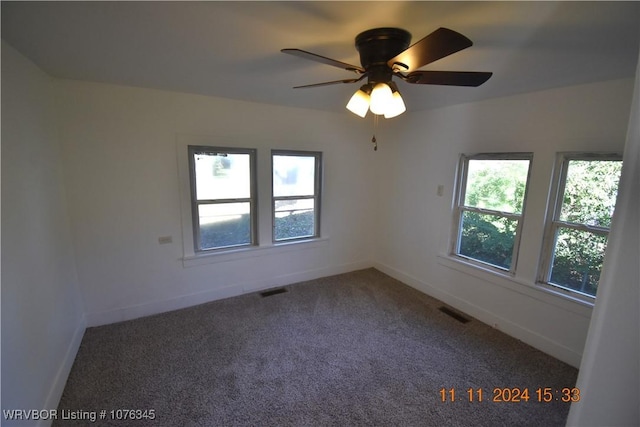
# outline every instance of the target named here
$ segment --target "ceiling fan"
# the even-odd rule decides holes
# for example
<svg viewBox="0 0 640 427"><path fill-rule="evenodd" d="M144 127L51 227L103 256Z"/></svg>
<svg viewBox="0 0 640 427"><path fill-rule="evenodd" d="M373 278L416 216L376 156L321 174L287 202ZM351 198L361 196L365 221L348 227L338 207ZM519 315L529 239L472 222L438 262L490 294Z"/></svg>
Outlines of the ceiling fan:
<svg viewBox="0 0 640 427"><path fill-rule="evenodd" d="M409 47L411 35L408 31L398 28L378 28L361 32L355 39L355 46L359 53L361 66L353 65L300 49L282 49L281 52L337 67L356 73L360 77L299 86L293 88L307 88L344 83L355 83L367 78L367 82L354 94L347 105L348 109L363 118L369 109L375 114L390 118L403 113L406 109L397 87L392 78L395 76L409 84L427 84L478 87L492 76L492 72L450 71L421 71L417 69L435 61L472 46L472 41L458 32L441 27Z"/></svg>

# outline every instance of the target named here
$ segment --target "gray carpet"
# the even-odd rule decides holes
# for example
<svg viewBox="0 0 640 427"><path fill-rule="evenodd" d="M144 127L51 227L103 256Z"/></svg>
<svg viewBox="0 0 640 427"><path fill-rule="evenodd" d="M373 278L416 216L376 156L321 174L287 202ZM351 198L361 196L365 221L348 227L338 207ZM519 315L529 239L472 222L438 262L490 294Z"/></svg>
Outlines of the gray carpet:
<svg viewBox="0 0 640 427"><path fill-rule="evenodd" d="M577 370L475 320L464 324L439 310L442 304L372 268L287 286L287 292L265 297L256 293L117 324L87 329L59 406L58 411L107 411L106 418L90 425L175 426L358 426L564 426L570 404L558 401L538 402L535 389L543 386L555 390L575 385ZM493 390L497 387L529 388L529 402L493 403ZM154 410L154 420L112 421L110 411L119 409ZM441 402L441 388L455 389L457 402ZM466 389L483 389L483 402L469 402ZM88 425L88 421L58 420L55 426Z"/></svg>

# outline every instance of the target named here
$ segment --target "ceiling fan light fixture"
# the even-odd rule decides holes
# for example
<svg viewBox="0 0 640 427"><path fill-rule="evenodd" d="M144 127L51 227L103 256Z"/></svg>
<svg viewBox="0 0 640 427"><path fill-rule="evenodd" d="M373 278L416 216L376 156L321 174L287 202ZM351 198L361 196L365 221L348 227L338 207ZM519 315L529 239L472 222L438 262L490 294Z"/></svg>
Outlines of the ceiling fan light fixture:
<svg viewBox="0 0 640 427"><path fill-rule="evenodd" d="M388 119L398 116L407 110L396 84L391 79L395 76L410 84L478 87L483 84L492 76L492 72L458 71L421 71L420 68L472 46L473 42L465 36L448 28L441 27L411 45L411 33L399 28L383 27L365 31L356 36L355 44L360 57L361 66L353 65L300 49L282 48L282 52L357 73L357 78L346 79L299 86L293 88L307 88L344 83L355 83L367 78L367 82L351 98L345 108L364 119L369 108L375 116L382 115Z"/></svg>
<svg viewBox="0 0 640 427"><path fill-rule="evenodd" d="M363 118L365 117L369 109L370 101L370 95L364 90L364 86L357 91L356 91L347 104L346 108L353 113Z"/></svg>
<svg viewBox="0 0 640 427"><path fill-rule="evenodd" d="M402 98L398 90L392 93L392 100L387 106L384 116L387 119L392 118L398 116L406 111L406 107Z"/></svg>
<svg viewBox="0 0 640 427"><path fill-rule="evenodd" d="M391 89L386 83L377 83L374 87L371 93L370 108L373 114L379 115L383 115L387 110L388 106L392 103L393 97Z"/></svg>

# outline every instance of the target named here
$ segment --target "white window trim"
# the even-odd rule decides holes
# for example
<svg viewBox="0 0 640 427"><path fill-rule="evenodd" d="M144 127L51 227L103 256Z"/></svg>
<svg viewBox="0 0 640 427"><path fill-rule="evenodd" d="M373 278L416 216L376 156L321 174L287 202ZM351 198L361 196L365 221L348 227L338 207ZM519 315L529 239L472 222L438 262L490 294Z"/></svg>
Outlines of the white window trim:
<svg viewBox="0 0 640 427"><path fill-rule="evenodd" d="M504 274L504 271L499 271L488 266L470 262L462 258L449 255L441 252L438 256L438 264L479 279L483 282L501 287L577 314L586 318L590 317L594 304L593 300L587 301L557 287L541 287L532 281Z"/></svg>
<svg viewBox="0 0 640 427"><path fill-rule="evenodd" d="M193 245L195 253L206 253L214 251L226 251L258 245L258 237L257 220L258 214L256 174L257 176L257 150L250 148L243 148L212 146L193 145L188 145L188 152L191 210L191 214L193 237ZM212 154L218 152L233 154L245 154L249 155L250 168L250 194L248 198L213 201L199 202L196 196L196 184L194 156L199 152ZM205 249L200 248L201 233L199 225L198 207L203 204L214 204L231 203L234 202L248 202L250 206L250 242L241 244Z"/></svg>
<svg viewBox="0 0 640 427"><path fill-rule="evenodd" d="M183 267L188 268L203 265L246 259L270 255L275 255L293 251L297 251L305 249L310 249L323 247L327 245L329 241L328 237L317 238L291 241L279 242L275 244L227 249L219 251L199 253L191 255L185 255L182 259Z"/></svg>
<svg viewBox="0 0 640 427"><path fill-rule="evenodd" d="M216 136L189 134L176 134L176 153L178 177L178 191L180 203L180 208L182 243L182 256L179 260L185 268L230 261L241 260L259 256L276 255L292 251L326 247L330 239L325 226L321 236L313 239L304 239L289 241L270 242L265 221L271 222L270 218L271 214L268 210L257 210L257 223L262 226L257 230L259 246L229 247L231 248L195 253L194 246L193 224L192 217L188 146L193 145L223 147L240 147L248 145L246 139L241 140L234 136ZM257 206L261 201L269 198L272 190L269 188L271 171L269 167L270 149L258 148L256 156L257 169L256 173L257 181ZM277 141L268 141L275 145Z"/></svg>
<svg viewBox="0 0 640 427"><path fill-rule="evenodd" d="M495 153L462 154L459 160L454 191L452 228L449 251L449 256L454 259L461 260L464 264L505 276L514 277L516 273L519 250L526 208L527 196L533 163L533 152L502 152ZM486 209L464 206L469 160L528 160L529 164L523 201L522 213L516 214ZM508 270L504 268L459 254L460 234L463 211L478 212L513 219L517 219L518 223L515 232L511 266Z"/></svg>
<svg viewBox="0 0 640 427"><path fill-rule="evenodd" d="M270 157L271 163L271 207L272 229L272 240L273 244L292 243L290 242L318 239L321 235L321 210L323 166L322 152L293 150L272 149ZM289 156L314 157L315 161L314 180L314 196L287 197L275 197L273 190L274 183L273 180L273 157L277 155ZM277 200L285 200L290 198L299 199L312 199L314 202L314 235L285 239L276 240L275 231L275 204Z"/></svg>
<svg viewBox="0 0 640 427"><path fill-rule="evenodd" d="M545 222L545 228L543 237L541 254L536 285L544 289L592 304L597 297L555 285L549 282L551 274L552 262L555 243L556 228L563 227L609 235L609 228L589 226L563 222L559 219L566 182L568 166L571 160L608 160L623 161L623 155L618 152L559 152L556 156Z"/></svg>

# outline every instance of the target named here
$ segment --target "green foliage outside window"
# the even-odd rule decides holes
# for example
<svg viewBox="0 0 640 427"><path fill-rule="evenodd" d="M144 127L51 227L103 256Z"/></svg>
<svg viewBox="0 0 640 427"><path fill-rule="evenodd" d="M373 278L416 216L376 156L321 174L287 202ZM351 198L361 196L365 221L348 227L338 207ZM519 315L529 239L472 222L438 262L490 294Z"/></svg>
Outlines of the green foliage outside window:
<svg viewBox="0 0 640 427"><path fill-rule="evenodd" d="M463 221L459 252L462 255L488 263L508 270L511 266L513 250L516 222L503 217L497 217L490 215L484 215L473 212L465 212L463 216Z"/></svg>
<svg viewBox="0 0 640 427"><path fill-rule="evenodd" d="M489 160L469 159L464 205L470 207L490 210L512 214L520 214L523 208L529 164L528 160L491 159ZM519 223L516 219L489 213L481 213L465 210L462 215L459 254L509 270L511 268L516 230Z"/></svg>
<svg viewBox="0 0 640 427"><path fill-rule="evenodd" d="M569 164L560 218L563 221L585 224L592 226L610 227L616 200L621 169L623 161L602 161L572 160Z"/></svg>
<svg viewBox="0 0 640 427"><path fill-rule="evenodd" d="M572 160L569 164L559 218L562 222L609 228L616 201L622 162L601 160ZM606 234L558 226L555 241L550 277L551 283L595 297L602 267L607 240ZM516 163L508 164L504 161L484 160L482 165L478 163L474 169L470 167L465 196L465 205L505 212L522 213L526 180L526 163ZM463 211L459 253L506 269L510 269L515 232L518 222L501 216Z"/></svg>
<svg viewBox="0 0 640 427"><path fill-rule="evenodd" d="M622 165L622 161L590 160L570 160L568 168L559 221L577 224L609 228L614 211ZM550 279L551 283L592 296L596 295L607 242L607 235L594 232L573 229L560 226L557 231Z"/></svg>
<svg viewBox="0 0 640 427"><path fill-rule="evenodd" d="M529 161L525 160L476 160L470 159L464 205L469 206L513 213L522 213Z"/></svg>
<svg viewBox="0 0 640 427"><path fill-rule="evenodd" d="M607 240L606 236L561 227L556 238L555 255L553 259L550 282L586 294L596 296Z"/></svg>

